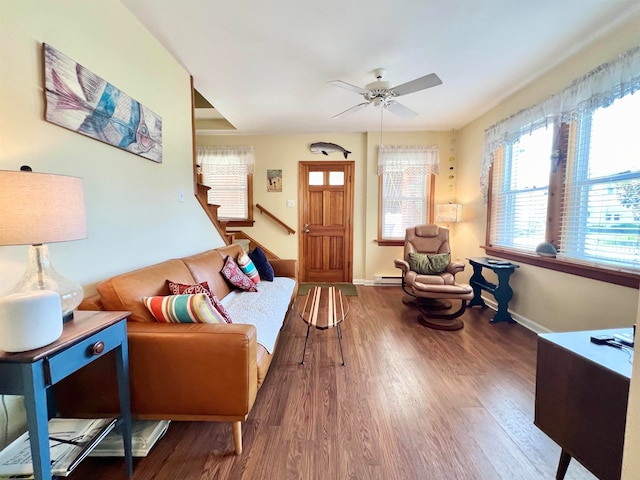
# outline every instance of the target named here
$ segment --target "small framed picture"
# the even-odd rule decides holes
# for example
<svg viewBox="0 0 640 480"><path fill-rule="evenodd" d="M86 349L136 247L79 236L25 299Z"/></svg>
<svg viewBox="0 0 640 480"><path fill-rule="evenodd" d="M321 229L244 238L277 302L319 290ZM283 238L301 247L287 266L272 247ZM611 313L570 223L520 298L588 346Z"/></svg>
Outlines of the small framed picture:
<svg viewBox="0 0 640 480"><path fill-rule="evenodd" d="M267 192L282 192L282 169L267 169Z"/></svg>

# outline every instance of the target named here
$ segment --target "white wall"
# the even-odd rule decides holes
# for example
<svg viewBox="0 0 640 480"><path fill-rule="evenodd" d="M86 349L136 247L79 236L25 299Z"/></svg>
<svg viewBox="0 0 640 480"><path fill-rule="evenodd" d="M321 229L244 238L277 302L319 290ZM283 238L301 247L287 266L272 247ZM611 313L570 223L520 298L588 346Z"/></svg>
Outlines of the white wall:
<svg viewBox="0 0 640 480"><path fill-rule="evenodd" d="M84 179L88 227L88 239L49 245L52 262L60 273L81 283L88 294L93 293L97 282L112 275L169 258L179 257L222 245L222 241L193 197L190 76L117 0L102 0L98 2L21 0L0 2L0 160L0 169L15 170L26 163L36 171L80 176ZM44 121L42 42L48 43L148 107L163 118L163 163L159 164ZM0 295L8 291L23 273L27 254L27 246L0 246ZM20 401L9 397L12 435L23 425L22 414L14 408ZM185 188L185 202L178 202L178 187ZM4 430L4 415L0 412L0 431Z"/></svg>

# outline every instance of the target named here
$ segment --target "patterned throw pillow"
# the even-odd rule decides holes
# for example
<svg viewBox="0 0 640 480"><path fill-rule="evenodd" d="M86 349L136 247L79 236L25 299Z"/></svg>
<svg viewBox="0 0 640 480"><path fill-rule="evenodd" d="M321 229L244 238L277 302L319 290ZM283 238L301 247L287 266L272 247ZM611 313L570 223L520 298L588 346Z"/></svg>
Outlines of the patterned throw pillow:
<svg viewBox="0 0 640 480"><path fill-rule="evenodd" d="M408 262L411 270L419 274L439 274L445 272L450 262L450 253L434 254L409 253L409 257Z"/></svg>
<svg viewBox="0 0 640 480"><path fill-rule="evenodd" d="M234 286L243 290L253 292L257 291L255 284L242 272L231 256L227 256L225 263L221 271L222 275Z"/></svg>
<svg viewBox="0 0 640 480"><path fill-rule="evenodd" d="M257 269L261 279L267 281L273 281L274 277L274 271L266 256L263 251L260 247L255 247L249 254L250 259L252 260Z"/></svg>
<svg viewBox="0 0 640 480"><path fill-rule="evenodd" d="M170 293L174 295L191 294L203 293L207 295L216 309L220 312L225 319L227 323L233 323L228 312L214 293L210 289L206 281L195 285L191 285L176 283L167 280L168 286Z"/></svg>
<svg viewBox="0 0 640 480"><path fill-rule="evenodd" d="M203 293L198 294L144 297L142 299L145 305L157 321L164 323L226 323L225 319L213 306L207 295Z"/></svg>
<svg viewBox="0 0 640 480"><path fill-rule="evenodd" d="M243 273L249 277L253 283L257 285L261 281L259 273L254 264L248 255L244 251L238 255L237 260L237 264Z"/></svg>

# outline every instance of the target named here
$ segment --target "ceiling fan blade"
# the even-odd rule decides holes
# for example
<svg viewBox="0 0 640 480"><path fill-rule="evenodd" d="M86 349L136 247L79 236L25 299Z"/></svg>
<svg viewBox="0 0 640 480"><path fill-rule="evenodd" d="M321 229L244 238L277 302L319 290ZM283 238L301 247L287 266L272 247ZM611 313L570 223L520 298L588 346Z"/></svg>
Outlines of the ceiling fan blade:
<svg viewBox="0 0 640 480"><path fill-rule="evenodd" d="M364 89L348 83L344 82L340 80L334 80L327 82L327 83L359 94L366 94L368 91Z"/></svg>
<svg viewBox="0 0 640 480"><path fill-rule="evenodd" d="M442 80L434 73L421 77L400 85L392 88L391 91L397 96L405 95L421 90L433 87L442 84Z"/></svg>
<svg viewBox="0 0 640 480"><path fill-rule="evenodd" d="M369 102L364 102L348 109L338 114L333 116L332 119L338 119L353 113L369 105L371 103Z"/></svg>
<svg viewBox="0 0 640 480"><path fill-rule="evenodd" d="M411 119L417 116L419 114L414 111L403 105L393 100L388 102L387 106L385 108L393 113L398 116L405 119Z"/></svg>

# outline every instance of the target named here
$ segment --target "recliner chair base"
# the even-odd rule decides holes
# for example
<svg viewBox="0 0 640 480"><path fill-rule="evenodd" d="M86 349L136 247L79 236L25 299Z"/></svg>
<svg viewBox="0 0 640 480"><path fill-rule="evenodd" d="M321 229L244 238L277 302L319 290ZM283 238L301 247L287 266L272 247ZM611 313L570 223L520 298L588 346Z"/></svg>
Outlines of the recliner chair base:
<svg viewBox="0 0 640 480"><path fill-rule="evenodd" d="M404 304L411 306L421 306L429 310L449 310L452 306L451 302L441 299L430 298L420 297L416 297L409 294L404 295L402 300Z"/></svg>
<svg viewBox="0 0 640 480"><path fill-rule="evenodd" d="M424 308L418 302L418 307L421 313L418 317L418 321L423 325L430 328L449 331L458 330L464 327L463 321L459 318L464 312L466 308L466 300L461 300L461 305L459 309L452 313L437 313L430 309Z"/></svg>

